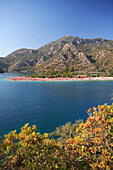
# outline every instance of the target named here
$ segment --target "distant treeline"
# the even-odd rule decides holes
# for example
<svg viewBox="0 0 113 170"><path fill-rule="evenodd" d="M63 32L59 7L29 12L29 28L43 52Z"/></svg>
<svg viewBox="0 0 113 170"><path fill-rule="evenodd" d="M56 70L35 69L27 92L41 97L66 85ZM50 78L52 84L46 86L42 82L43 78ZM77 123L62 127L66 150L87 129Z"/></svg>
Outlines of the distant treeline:
<svg viewBox="0 0 113 170"><path fill-rule="evenodd" d="M75 71L73 67L67 68L68 67L64 67L59 71L53 68L46 70L47 71L43 70L41 73L37 74L32 74L28 76L31 77L37 78L37 77L41 78L50 77L48 78L61 77L70 77L68 78L76 77L80 75L85 75L89 77L93 77L106 76L113 76L113 75L112 71L111 73L100 73L102 72L98 73L86 73L88 72L82 73L84 72L80 73L76 71Z"/></svg>

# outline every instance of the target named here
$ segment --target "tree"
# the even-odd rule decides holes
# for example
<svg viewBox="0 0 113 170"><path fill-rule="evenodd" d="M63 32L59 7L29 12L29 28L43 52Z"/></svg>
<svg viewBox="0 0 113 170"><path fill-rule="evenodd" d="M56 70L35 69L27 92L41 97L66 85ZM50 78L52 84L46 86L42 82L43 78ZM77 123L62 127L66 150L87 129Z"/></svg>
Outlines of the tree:
<svg viewBox="0 0 113 170"><path fill-rule="evenodd" d="M70 67L69 71L72 72L74 71L74 67Z"/></svg>
<svg viewBox="0 0 113 170"><path fill-rule="evenodd" d="M0 73L4 73L4 72L0 67Z"/></svg>
<svg viewBox="0 0 113 170"><path fill-rule="evenodd" d="M54 137L56 136L58 141L61 142L65 142L67 139L72 138L73 138L77 135L75 133L76 129L79 125L80 122L81 124L82 120L78 120L77 122L76 120L74 124L71 124L71 122L69 122L64 125L58 127L57 126L55 131L50 133L49 136Z"/></svg>
<svg viewBox="0 0 113 170"><path fill-rule="evenodd" d="M61 71L61 73L66 73L70 70L66 67L63 67Z"/></svg>

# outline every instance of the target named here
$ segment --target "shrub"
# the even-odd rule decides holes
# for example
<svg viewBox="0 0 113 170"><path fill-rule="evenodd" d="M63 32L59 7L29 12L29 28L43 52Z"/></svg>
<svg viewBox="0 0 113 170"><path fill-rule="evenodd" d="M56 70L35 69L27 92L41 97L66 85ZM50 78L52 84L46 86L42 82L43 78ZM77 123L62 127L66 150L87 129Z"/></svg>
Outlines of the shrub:
<svg viewBox="0 0 113 170"><path fill-rule="evenodd" d="M62 126L56 127L56 130L55 131L50 133L49 136L56 139L58 141L62 143L64 143L67 139L72 138L74 138L76 135L75 131L77 127L78 127L80 122L82 122L82 120L78 120L77 122L76 120L74 124L71 124L71 122L67 122L66 124Z"/></svg>
<svg viewBox="0 0 113 170"><path fill-rule="evenodd" d="M83 169L105 169L110 170L113 166L113 104L111 105L103 104L105 105L100 105L96 108L94 107L89 109L88 112L89 116L85 123L81 122L75 127L75 131L71 137L70 136L63 141L56 141L53 139L49 139L48 134L46 133L42 135L36 132L36 127L34 124L31 128L28 124L21 128L21 132L17 134L15 130L6 135L4 135L5 139L3 141L0 137L0 165L1 169L41 169ZM73 126L69 123L61 127L61 132L66 131L66 126L71 127ZM58 135L61 137L63 135Z"/></svg>

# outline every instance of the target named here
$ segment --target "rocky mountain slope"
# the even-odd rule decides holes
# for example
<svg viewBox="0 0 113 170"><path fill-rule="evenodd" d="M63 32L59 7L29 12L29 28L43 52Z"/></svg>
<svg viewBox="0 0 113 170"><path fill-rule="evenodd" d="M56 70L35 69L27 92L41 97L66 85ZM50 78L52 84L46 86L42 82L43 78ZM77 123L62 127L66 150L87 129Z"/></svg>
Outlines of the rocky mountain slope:
<svg viewBox="0 0 113 170"><path fill-rule="evenodd" d="M4 70L5 71L37 71L45 69L45 70L50 68L52 67L58 69L56 70L60 70L64 67L74 67L75 70L87 71L108 71L108 72L113 70L113 40L106 40L102 38L90 39L83 39L78 37L66 36L54 41L49 43L36 50L28 49L20 49L15 51L7 56L3 58L0 58L0 68Z"/></svg>

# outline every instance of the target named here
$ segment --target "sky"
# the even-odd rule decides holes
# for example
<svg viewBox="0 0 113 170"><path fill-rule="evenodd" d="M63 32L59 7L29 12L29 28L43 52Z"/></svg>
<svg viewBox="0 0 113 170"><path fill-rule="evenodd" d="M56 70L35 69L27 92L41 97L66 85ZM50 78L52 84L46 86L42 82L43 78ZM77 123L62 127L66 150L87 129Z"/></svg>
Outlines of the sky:
<svg viewBox="0 0 113 170"><path fill-rule="evenodd" d="M82 38L95 38L100 37L113 40L113 0L0 0L0 57L3 57L18 49L22 48L37 49L49 42L54 41L62 37L67 35L76 36Z"/></svg>

